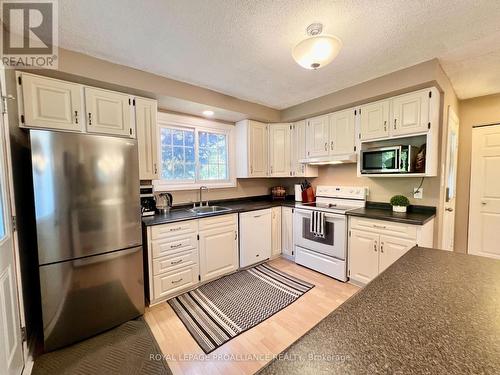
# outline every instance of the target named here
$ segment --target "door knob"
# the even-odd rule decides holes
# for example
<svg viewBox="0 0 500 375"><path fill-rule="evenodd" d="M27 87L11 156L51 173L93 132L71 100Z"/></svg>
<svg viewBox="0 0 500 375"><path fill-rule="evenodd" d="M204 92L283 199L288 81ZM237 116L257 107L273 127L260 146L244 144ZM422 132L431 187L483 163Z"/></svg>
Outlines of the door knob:
<svg viewBox="0 0 500 375"><path fill-rule="evenodd" d="M453 212L453 208L449 207L444 209L449 212Z"/></svg>

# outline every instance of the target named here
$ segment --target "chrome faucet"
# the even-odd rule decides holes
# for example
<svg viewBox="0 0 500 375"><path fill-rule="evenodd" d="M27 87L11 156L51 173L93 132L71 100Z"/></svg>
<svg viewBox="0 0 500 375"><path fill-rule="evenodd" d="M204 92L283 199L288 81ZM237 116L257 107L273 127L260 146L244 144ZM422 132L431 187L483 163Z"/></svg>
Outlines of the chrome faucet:
<svg viewBox="0 0 500 375"><path fill-rule="evenodd" d="M207 190L207 191L209 190L207 186L200 186L199 193L199 206L200 208L203 204L202 196L202 192L203 190ZM206 206L208 206L208 199L206 202Z"/></svg>

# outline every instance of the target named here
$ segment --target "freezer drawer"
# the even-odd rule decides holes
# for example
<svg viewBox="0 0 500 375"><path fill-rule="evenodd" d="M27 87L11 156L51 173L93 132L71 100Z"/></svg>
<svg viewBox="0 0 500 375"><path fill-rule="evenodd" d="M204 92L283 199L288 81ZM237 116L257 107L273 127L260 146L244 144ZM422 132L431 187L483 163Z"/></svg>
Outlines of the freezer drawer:
<svg viewBox="0 0 500 375"><path fill-rule="evenodd" d="M45 351L50 351L70 344L97 334L143 314L145 305L144 294L142 246L129 249L74 260L40 266L40 276L42 299L42 307Z"/></svg>

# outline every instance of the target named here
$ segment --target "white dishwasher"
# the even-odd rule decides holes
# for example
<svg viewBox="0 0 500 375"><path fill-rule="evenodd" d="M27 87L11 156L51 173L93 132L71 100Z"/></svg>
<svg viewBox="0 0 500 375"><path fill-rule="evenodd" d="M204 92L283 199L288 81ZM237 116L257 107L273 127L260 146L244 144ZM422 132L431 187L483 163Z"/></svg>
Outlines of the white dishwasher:
<svg viewBox="0 0 500 375"><path fill-rule="evenodd" d="M239 228L240 234L239 238L240 248L240 268L247 267L251 265L270 258L272 245L271 242L271 226L272 222L271 213L271 209L264 209L262 210L252 211L239 214Z"/></svg>

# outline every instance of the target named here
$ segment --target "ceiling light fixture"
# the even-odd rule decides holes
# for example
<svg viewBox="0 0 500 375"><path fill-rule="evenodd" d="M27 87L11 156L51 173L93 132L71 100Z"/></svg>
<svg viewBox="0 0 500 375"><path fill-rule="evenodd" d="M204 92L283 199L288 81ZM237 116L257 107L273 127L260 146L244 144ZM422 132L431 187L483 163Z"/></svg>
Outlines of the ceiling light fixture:
<svg viewBox="0 0 500 375"><path fill-rule="evenodd" d="M325 66L332 62L338 54L342 47L342 43L340 39L334 36L328 35L320 35L324 26L320 23L313 23L307 27L306 31L309 38L302 41L297 44L292 51L292 55L294 59L298 64L307 69L311 69L315 70Z"/></svg>
<svg viewBox="0 0 500 375"><path fill-rule="evenodd" d="M214 115L214 111L210 110L205 110L202 112L204 116L206 116L210 117Z"/></svg>

